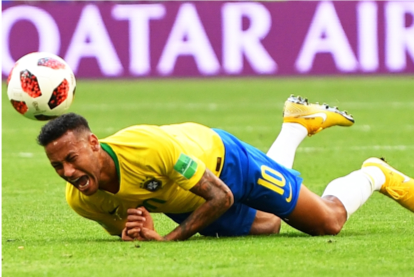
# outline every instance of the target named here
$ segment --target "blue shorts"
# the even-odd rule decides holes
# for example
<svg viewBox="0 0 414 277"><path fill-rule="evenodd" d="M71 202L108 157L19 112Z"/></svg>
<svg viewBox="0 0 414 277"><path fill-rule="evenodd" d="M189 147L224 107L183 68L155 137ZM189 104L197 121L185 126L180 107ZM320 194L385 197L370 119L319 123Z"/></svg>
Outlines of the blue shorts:
<svg viewBox="0 0 414 277"><path fill-rule="evenodd" d="M283 218L289 215L293 210L296 205L300 189L302 183L302 179L297 171L283 167L259 150L241 141L232 135L222 130L213 129L221 138L225 147L225 155L224 162L220 178L232 191L234 198L234 203L232 207L218 219L198 233L207 236L239 236L248 235L256 215L256 209L266 212L271 213ZM165 214L179 224L187 218L192 212L183 214Z"/></svg>
<svg viewBox="0 0 414 277"><path fill-rule="evenodd" d="M252 208L277 215L282 218L286 217L292 212L296 205L300 189L302 183L302 179L297 171L285 168L254 147L241 141L232 135L222 130L213 129L221 138L225 147L225 154L224 163L220 178L231 190L234 196L234 203L242 203Z"/></svg>

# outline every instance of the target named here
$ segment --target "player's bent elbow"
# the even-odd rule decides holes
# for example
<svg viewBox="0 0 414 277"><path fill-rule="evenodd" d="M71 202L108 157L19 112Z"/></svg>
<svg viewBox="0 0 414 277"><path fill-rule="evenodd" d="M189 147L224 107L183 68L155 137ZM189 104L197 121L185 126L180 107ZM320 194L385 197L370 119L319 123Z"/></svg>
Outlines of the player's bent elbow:
<svg viewBox="0 0 414 277"><path fill-rule="evenodd" d="M223 196L224 198L224 202L223 200L224 205L223 205L226 210L230 208L233 205L234 201L234 197L232 192L228 189L227 191L226 189L224 196Z"/></svg>

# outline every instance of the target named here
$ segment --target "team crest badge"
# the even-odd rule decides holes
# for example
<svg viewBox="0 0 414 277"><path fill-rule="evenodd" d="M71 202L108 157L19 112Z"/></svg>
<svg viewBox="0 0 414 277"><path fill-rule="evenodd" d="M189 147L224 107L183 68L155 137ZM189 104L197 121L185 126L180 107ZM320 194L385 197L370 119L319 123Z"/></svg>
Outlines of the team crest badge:
<svg viewBox="0 0 414 277"><path fill-rule="evenodd" d="M154 192L161 188L162 186L162 182L154 178L147 180L143 183L142 187L147 190L153 192Z"/></svg>

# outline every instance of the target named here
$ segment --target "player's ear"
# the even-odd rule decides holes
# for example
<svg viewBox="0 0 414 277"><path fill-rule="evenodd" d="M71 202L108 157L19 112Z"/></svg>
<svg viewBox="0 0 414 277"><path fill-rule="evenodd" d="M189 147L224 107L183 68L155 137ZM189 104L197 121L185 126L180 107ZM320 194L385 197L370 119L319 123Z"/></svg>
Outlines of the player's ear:
<svg viewBox="0 0 414 277"><path fill-rule="evenodd" d="M99 140L95 134L91 133L89 135L89 141L93 151L98 151L100 149L100 145Z"/></svg>

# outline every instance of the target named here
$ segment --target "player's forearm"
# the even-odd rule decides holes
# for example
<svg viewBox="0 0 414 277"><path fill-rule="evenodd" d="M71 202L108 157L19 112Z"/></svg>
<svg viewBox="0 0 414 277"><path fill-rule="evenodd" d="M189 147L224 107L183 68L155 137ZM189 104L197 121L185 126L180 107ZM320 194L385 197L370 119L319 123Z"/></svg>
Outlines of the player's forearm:
<svg viewBox="0 0 414 277"><path fill-rule="evenodd" d="M229 188L224 183L208 170L207 169L202 178L190 191L206 199L206 202L204 203L198 208L184 221L175 229L164 237L164 240L183 240L187 239L201 230L217 219L232 206L234 200L233 195Z"/></svg>
<svg viewBox="0 0 414 277"><path fill-rule="evenodd" d="M164 240L168 241L177 240L185 240L189 238L198 232L206 227L221 216L224 212L228 210L233 203L228 199L214 199L218 201L207 201L196 210L184 221L176 228L170 233L164 236Z"/></svg>

